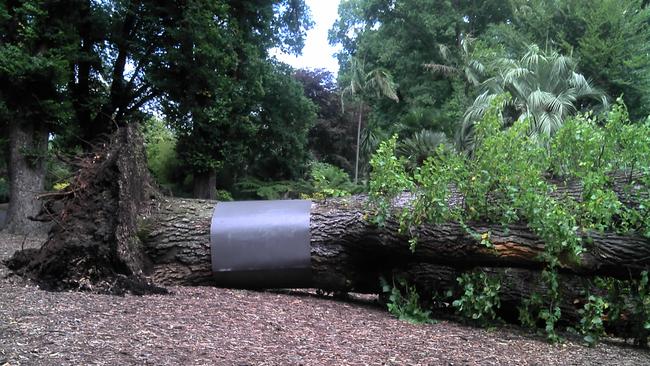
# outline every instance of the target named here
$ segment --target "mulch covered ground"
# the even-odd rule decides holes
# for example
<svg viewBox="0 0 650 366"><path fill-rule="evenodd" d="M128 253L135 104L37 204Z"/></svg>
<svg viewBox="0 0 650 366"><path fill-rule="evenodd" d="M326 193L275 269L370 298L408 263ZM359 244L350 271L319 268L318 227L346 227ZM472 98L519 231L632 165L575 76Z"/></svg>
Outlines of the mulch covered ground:
<svg viewBox="0 0 650 366"><path fill-rule="evenodd" d="M0 365L441 365L650 365L650 352L629 347L618 341L608 341L590 349L573 340L553 346L536 335L514 327L485 330L445 321L430 325L413 325L396 320L367 297L355 297L347 301L339 301L307 291L259 292L202 287L196 288L171 288L173 295L135 296L122 297L70 292L57 293L43 291L19 278L10 275L6 267L0 264ZM0 259L4 260L23 245L29 247L39 245L38 239L18 237L0 233Z"/></svg>

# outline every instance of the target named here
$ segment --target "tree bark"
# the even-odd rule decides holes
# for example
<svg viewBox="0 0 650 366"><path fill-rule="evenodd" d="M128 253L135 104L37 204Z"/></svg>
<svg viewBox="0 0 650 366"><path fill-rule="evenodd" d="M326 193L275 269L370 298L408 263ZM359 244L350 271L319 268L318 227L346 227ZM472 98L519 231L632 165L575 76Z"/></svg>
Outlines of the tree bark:
<svg viewBox="0 0 650 366"><path fill-rule="evenodd" d="M420 239L414 252L410 252L407 237L398 233L399 223L390 218L384 227L378 227L370 222L364 199L358 197L313 203L311 213L311 259L313 287L331 290L377 292L377 278L410 263L421 263L454 267L458 269L471 269L477 267L509 267L540 271L545 265L539 257L545 245L523 225L512 225L507 231L500 225L477 223L470 225L477 233L489 232L494 249L483 246L457 223L447 223L439 225L425 225L414 231ZM163 284L212 284L209 229L215 201L167 199L159 202L159 210L146 221L147 234L144 238L145 248L153 264L151 275L156 282ZM650 266L650 246L647 239L638 235L621 235L613 233L588 233L592 242L586 250L580 263L566 263L561 271L575 275L606 275L626 279L637 274Z"/></svg>
<svg viewBox="0 0 650 366"><path fill-rule="evenodd" d="M27 123L10 123L9 130L9 179L10 201L7 216L6 230L11 233L20 234L42 233L48 229L46 224L29 219L38 215L42 206L35 196L44 191L45 185L47 144L48 138L48 132L44 124L36 122Z"/></svg>
<svg viewBox="0 0 650 366"><path fill-rule="evenodd" d="M361 102L359 102L358 116L357 133L356 145L355 164L355 168L354 183L356 184L358 181L359 164L360 144L360 138L362 121L363 111L363 106Z"/></svg>
<svg viewBox="0 0 650 366"><path fill-rule="evenodd" d="M202 173L194 173L193 194L195 198L204 199L209 199L213 200L216 199L216 185L217 179L216 170L212 169L212 170Z"/></svg>

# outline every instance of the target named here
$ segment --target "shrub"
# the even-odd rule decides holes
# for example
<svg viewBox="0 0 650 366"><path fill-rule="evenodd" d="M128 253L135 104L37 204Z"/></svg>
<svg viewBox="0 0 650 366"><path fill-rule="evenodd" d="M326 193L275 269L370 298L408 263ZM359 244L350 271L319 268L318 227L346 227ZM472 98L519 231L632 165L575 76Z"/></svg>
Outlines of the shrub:
<svg viewBox="0 0 650 366"><path fill-rule="evenodd" d="M401 278L397 279L397 286L394 282L391 286L384 278L380 279L383 293L390 295L387 305L389 312L401 320L416 324L430 323L434 322L430 316L430 311L422 309L419 303L419 296L414 286L409 286L405 279Z"/></svg>

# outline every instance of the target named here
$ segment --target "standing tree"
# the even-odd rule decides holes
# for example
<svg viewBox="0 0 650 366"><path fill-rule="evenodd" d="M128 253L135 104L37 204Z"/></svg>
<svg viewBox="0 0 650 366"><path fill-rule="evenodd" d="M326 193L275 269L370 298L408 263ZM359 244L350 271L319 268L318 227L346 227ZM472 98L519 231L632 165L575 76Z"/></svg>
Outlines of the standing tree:
<svg viewBox="0 0 650 366"><path fill-rule="evenodd" d="M330 72L323 69L311 70L300 69L294 72L294 78L301 83L304 89L305 96L311 100L317 107L317 116L315 124L309 133L309 142L310 152L317 160L338 166L350 173L354 171L354 153L348 148L354 144L354 127L350 124L350 113L342 113L341 100L334 77Z"/></svg>
<svg viewBox="0 0 650 366"><path fill-rule="evenodd" d="M396 86L393 81L392 76L386 69L380 68L376 68L366 73L364 62L354 57L351 61L351 72L349 85L342 90L342 98L346 96L356 97L358 103L356 149L354 183L358 183L359 161L359 155L361 143L361 130L363 119L363 115L364 99L372 97L386 97L397 102L399 101L396 90Z"/></svg>
<svg viewBox="0 0 650 366"><path fill-rule="evenodd" d="M16 232L29 232L37 226L28 218L36 215L41 208L34 196L44 189L45 173L45 161L48 151L48 134L53 133L66 137L61 140L70 145L81 145L89 150L96 139L142 115L142 107L157 97L146 77L145 72L156 57L157 38L163 33L162 24L152 10L155 4L145 1L116 1L94 2L89 0L59 1L26 1L5 1L0 3L0 26L2 30L0 38L0 111L4 127L9 133L9 157L10 189L9 230Z"/></svg>
<svg viewBox="0 0 650 366"><path fill-rule="evenodd" d="M0 130L7 131L9 138L7 160L10 192L7 231L30 233L43 227L28 218L40 212L40 206L34 195L44 190L48 135L58 125L64 124L68 120L70 111L65 84L69 76L71 44L77 40L66 22L66 15L71 9L69 5L54 1L0 2Z"/></svg>
<svg viewBox="0 0 650 366"><path fill-rule="evenodd" d="M439 53L445 63L427 63L423 65L428 71L450 77L460 77L466 85L465 92L467 95L469 87L478 87L483 80L486 69L482 62L474 57L474 44L477 40L468 35L462 35L460 42L460 48L456 54L452 53L451 49L445 44L438 44Z"/></svg>
<svg viewBox="0 0 650 366"><path fill-rule="evenodd" d="M440 52L438 45L443 45L453 53L462 48L461 41L470 34L480 40L490 25L507 21L512 16L510 2L501 0L467 1L414 0L408 1L361 0L350 0L339 3L339 17L330 31L330 42L343 46L339 56L341 80L345 80L344 75L351 72L350 57L362 57L368 68L380 66L390 71L399 88L400 103L391 103L387 100L372 104L371 119L377 130L389 136L394 133L411 134L424 128L451 134L462 117L462 113L470 103L473 96L465 97L465 84L459 80L438 75L423 77L423 64L450 65ZM401 126L415 121L419 120L405 132Z"/></svg>
<svg viewBox="0 0 650 366"><path fill-rule="evenodd" d="M206 198L214 198L217 170L223 162L224 146L227 142L227 128L233 121L229 121L230 111L237 86L231 75L238 64L235 43L239 41L236 36L237 29L231 23L230 8L223 2L216 2L195 0L182 4L169 2L159 10L161 14L165 14L168 22L160 47L161 59L152 71L152 79L156 87L165 97L161 101L164 113L178 135L177 151L181 162L193 175L193 193L195 197Z"/></svg>
<svg viewBox="0 0 650 366"><path fill-rule="evenodd" d="M258 127L254 138L257 142L253 148L247 162L247 175L268 180L274 180L297 179L303 176L309 159L308 142L308 132L313 125L316 117L315 112L316 107L304 94L301 84L292 77L293 69L287 65L279 63L268 66L270 70L264 73L262 82L264 93L259 102L259 113L256 120Z"/></svg>
<svg viewBox="0 0 650 366"><path fill-rule="evenodd" d="M195 198L214 198L218 175L228 182L218 182L225 188L244 172L250 156L257 154L255 143L250 143L256 139L260 129L270 121L263 119L260 102L267 94L284 92L286 90L269 90L264 82L272 78L275 69L268 66L268 49L277 46L292 52L300 52L306 28L310 26L307 9L303 1L274 0L258 1L213 1L195 0L181 6L169 2L169 13L174 14L176 21L170 24L164 38L163 59L156 74L156 83L166 98L163 104L166 113L179 135L177 150L182 163L188 167L193 176Z"/></svg>

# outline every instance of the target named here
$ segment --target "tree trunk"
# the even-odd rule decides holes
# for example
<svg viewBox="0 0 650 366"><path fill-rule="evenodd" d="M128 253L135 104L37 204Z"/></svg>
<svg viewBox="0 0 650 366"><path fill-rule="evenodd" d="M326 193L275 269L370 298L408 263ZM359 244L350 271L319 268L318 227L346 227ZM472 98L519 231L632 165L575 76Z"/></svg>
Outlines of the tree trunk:
<svg viewBox="0 0 650 366"><path fill-rule="evenodd" d="M6 230L11 233L22 234L42 233L47 229L47 225L29 219L36 216L40 213L41 204L35 196L45 190L46 160L48 136L48 131L43 124L37 122L25 123L11 123L9 129L9 176L10 202L7 217Z"/></svg>
<svg viewBox="0 0 650 366"><path fill-rule="evenodd" d="M359 163L360 153L360 138L362 121L363 111L363 107L362 102L358 102L360 103L359 107L358 116L357 135L356 144L355 169L354 182L356 185L358 182Z"/></svg>
<svg viewBox="0 0 650 366"><path fill-rule="evenodd" d="M539 258L545 245L523 225L512 225L507 232L502 226L477 223L470 226L480 234L490 231L494 249L483 246L457 223L447 223L439 225L425 225L415 231L420 238L414 253L409 250L408 238L398 233L399 223L390 219L383 228L370 223L363 199L351 198L313 203L311 214L311 258L314 287L331 290L377 292L377 278L409 263L423 263L448 266L461 269L471 269L475 267L512 267L540 271L545 265ZM164 284L211 284L210 255L210 223L215 201L167 199L160 203L160 210L146 221L148 235L144 240L146 250L154 265L152 275L155 281ZM588 233L592 242L579 263L567 263L561 271L578 275L606 275L626 279L650 266L650 247L646 238L636 235L621 235L613 233Z"/></svg>
<svg viewBox="0 0 650 366"><path fill-rule="evenodd" d="M545 295L548 287L542 277L543 263L537 258L544 245L523 226L511 227L507 235L499 225L476 224L471 227L479 232L491 230L494 249L485 248L456 223L422 227L418 233L421 239L414 253L410 252L407 238L397 233L398 223L391 219L382 229L370 223L363 199L357 198L312 203L310 226L311 280L308 286L328 291L382 293L379 278L391 279L401 277L417 287L421 299L439 298L450 289L456 298L463 292L456 280L463 272L477 270L499 280L501 287L499 295L501 301L500 316L509 321L517 322L518 308L535 293ZM210 223L216 201L167 199L159 202L157 212L141 224L144 248L152 264L148 274L153 282L160 285L219 285L211 270ZM591 283L595 275L612 275L625 279L650 265L650 247L646 239L636 236L622 236L610 233L592 234L593 242L581 263L561 269L558 279L563 322L574 322L580 319L579 311L585 303L585 293L605 295ZM624 320L622 329L612 331L622 334L627 330ZM246 287L257 288L255 282Z"/></svg>
<svg viewBox="0 0 650 366"><path fill-rule="evenodd" d="M208 172L202 173L194 173L193 192L193 197L200 199L209 199L213 200L216 199L216 170L213 169Z"/></svg>

